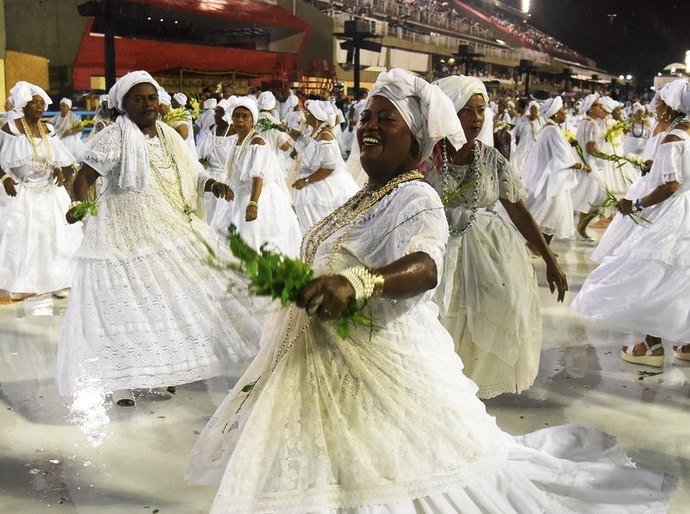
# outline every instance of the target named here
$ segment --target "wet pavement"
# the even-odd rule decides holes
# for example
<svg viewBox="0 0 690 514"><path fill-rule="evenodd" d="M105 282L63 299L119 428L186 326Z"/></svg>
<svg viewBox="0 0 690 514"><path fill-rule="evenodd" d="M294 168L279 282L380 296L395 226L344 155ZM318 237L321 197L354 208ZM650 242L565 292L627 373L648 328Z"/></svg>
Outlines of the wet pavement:
<svg viewBox="0 0 690 514"><path fill-rule="evenodd" d="M215 489L187 485L183 479L184 466L195 439L237 378L226 376L178 387L176 396L154 392L138 394L136 408L114 407L105 392L93 390L73 399L58 397L54 378L57 343L67 300L57 300L48 295L0 306L0 513L208 513ZM690 514L690 364L673 359L670 346L666 344L667 360L664 369L641 367L620 361L618 348L633 338L581 317L567 307L593 265L587 258L594 246L578 242L554 242L554 247L571 285L564 304L557 304L546 287L542 264L536 260L544 320L544 339L540 374L533 388L521 395L507 395L487 401L488 409L508 433L520 434L548 426L572 422L589 422L618 437L621 445L638 465L677 474L682 478L670 513ZM663 372L652 376L641 376L640 371Z"/></svg>

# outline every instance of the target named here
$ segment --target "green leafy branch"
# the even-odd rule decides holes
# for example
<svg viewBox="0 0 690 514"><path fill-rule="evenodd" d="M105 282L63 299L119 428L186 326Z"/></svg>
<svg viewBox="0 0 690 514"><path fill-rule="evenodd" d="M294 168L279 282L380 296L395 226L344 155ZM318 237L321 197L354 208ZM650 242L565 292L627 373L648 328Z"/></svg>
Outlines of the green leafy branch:
<svg viewBox="0 0 690 514"><path fill-rule="evenodd" d="M616 209L619 201L608 189L606 192L606 199L598 205L590 204L592 208L588 214L584 218L583 223L588 223L596 218L602 217L612 210ZM627 215L634 223L639 225L644 223L651 224L652 222L637 213L630 213Z"/></svg>

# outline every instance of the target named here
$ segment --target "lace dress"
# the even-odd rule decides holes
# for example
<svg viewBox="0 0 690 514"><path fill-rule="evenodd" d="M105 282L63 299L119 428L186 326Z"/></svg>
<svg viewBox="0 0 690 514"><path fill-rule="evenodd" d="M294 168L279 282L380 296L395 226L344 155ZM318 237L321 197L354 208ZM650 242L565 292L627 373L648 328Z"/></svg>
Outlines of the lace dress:
<svg viewBox="0 0 690 514"><path fill-rule="evenodd" d="M600 265L588 276L572 305L575 310L591 318L603 321L612 326L643 334L650 334L677 343L687 343L690 339L690 240L690 138L685 131L675 130L670 133L679 136L681 141L661 143L647 182L647 190L651 191L659 185L673 181L680 182L680 187L672 196L660 203L642 210L640 214L650 222L634 226L618 247L603 258Z"/></svg>
<svg viewBox="0 0 690 514"><path fill-rule="evenodd" d="M333 170L331 174L323 180L310 183L295 193L295 210L303 232L341 205L359 189L353 178L346 169L336 140L327 141L323 140L310 139L301 156L301 164L300 177L304 178L320 168Z"/></svg>
<svg viewBox="0 0 690 514"><path fill-rule="evenodd" d="M535 146L525 162L522 175L525 188L529 194L527 202L531 213L542 232L560 238L569 238L574 234L573 207L570 191L577 185L577 176L572 166L579 161L560 128L549 120L541 133Z"/></svg>
<svg viewBox="0 0 690 514"><path fill-rule="evenodd" d="M210 245L221 259L232 260L231 255L207 224L195 216L184 214L184 204L195 206L208 177L190 155L179 135L163 124L158 123L167 143L164 147L159 137L145 138L150 167L147 182L142 191L119 188L122 131L115 123L98 134L84 156L84 162L109 179L107 187L98 199L98 216L85 218L85 238L77 255L77 266L71 299L65 317L58 352L58 386L61 394L70 395L80 388L99 386L107 390L163 387L208 378L222 372L229 362L243 361L256 353L260 322L252 315L250 302L239 293L239 287L228 293L228 275L204 263L209 255L202 241Z"/></svg>
<svg viewBox="0 0 690 514"><path fill-rule="evenodd" d="M237 136L233 136L233 142L228 160L230 184L235 194L234 201L218 204L211 225L221 236L227 237L228 229L233 224L238 230L240 234L257 252L265 242L273 249L290 256L298 257L302 235L297 218L291 206L290 197L276 156L268 144L250 144L256 135L246 137L242 145L237 144ZM263 182L256 219L252 221L245 221L246 208L251 198L252 185L254 177L261 178Z"/></svg>
<svg viewBox="0 0 690 514"><path fill-rule="evenodd" d="M437 290L436 301L440 309L440 319L455 341L455 347L465 366L465 374L479 386L479 398L490 398L503 393L518 393L530 387L537 375L541 348L541 319L536 278L522 238L513 226L492 210L499 197L515 203L524 197L520 179L511 166L497 150L476 142L473 152L476 157L477 166L449 166L449 176L436 185L439 192L444 195L462 185L473 184L461 196L451 200L446 212L451 230L445 261L443 278Z"/></svg>
<svg viewBox="0 0 690 514"><path fill-rule="evenodd" d="M214 125L209 129L205 129L205 135L199 139L199 143L197 147L198 156L200 160L205 160L207 164L207 172L211 178L225 183L229 183L228 171L227 167L228 159L233 150L233 146L236 140L235 136L218 136L216 133L216 126ZM216 198L211 192L204 192L204 202L207 220L210 223L213 218L216 208L220 202L224 202L224 200Z"/></svg>
<svg viewBox="0 0 690 514"><path fill-rule="evenodd" d="M452 340L437 320L437 311L429 292L406 300L373 299L369 304L378 330L363 326L351 329L349 340L340 339L331 323L308 317L302 309L290 308L278 313L266 326L259 355L212 418L194 447L188 477L206 484L220 484L211 512L234 514L508 514L584 512L619 513L610 503L625 505L625 513L661 512L672 482L663 476L603 461L624 459L610 437L588 427L570 426L539 432L515 440L500 431L475 395L476 386L462 374L462 363L454 351ZM392 193L349 223L344 223L318 247L313 264L318 273L332 273L353 265L382 266L411 253L422 252L432 257L440 274L448 231L439 198L427 183L411 182L398 186ZM314 244L315 231L305 236L305 257ZM601 462L577 463L564 458ZM335 212L348 217L350 210ZM549 453L532 448L549 448Z"/></svg>
<svg viewBox="0 0 690 514"><path fill-rule="evenodd" d="M64 217L71 200L65 188L56 186L53 176L53 168L68 166L74 162L74 158L48 124L47 143L51 149L49 154L42 138L34 138L38 157L36 162L31 143L16 127L15 122L10 122L6 125L12 134L2 133L0 140L0 166L16 181L17 197L8 197L2 187L3 200L0 205L0 289L18 293L45 293L70 287L74 269L73 256L82 242L82 224L68 225Z"/></svg>

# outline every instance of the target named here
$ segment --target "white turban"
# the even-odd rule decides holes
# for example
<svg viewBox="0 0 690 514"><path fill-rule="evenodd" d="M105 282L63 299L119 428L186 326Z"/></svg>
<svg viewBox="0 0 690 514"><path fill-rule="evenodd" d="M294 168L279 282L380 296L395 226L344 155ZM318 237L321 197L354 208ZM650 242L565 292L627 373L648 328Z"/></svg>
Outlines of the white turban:
<svg viewBox="0 0 690 514"><path fill-rule="evenodd" d="M257 103L259 110L264 111L270 111L274 109L276 105L276 101L275 97L272 92L268 91L264 91L258 96Z"/></svg>
<svg viewBox="0 0 690 514"><path fill-rule="evenodd" d="M582 101L580 105L580 114L586 115L591 108L594 104L600 97L598 93L592 93L594 94L587 95Z"/></svg>
<svg viewBox="0 0 690 514"><path fill-rule="evenodd" d="M227 102L229 105L223 118L228 123L232 123L232 113L239 107L243 107L247 109L251 112L253 119L253 125L257 124L259 114L257 105L252 96L242 96L241 97L237 97L232 101Z"/></svg>
<svg viewBox="0 0 690 514"><path fill-rule="evenodd" d="M632 106L633 113L644 112L645 112L645 109L642 104L638 102L634 102Z"/></svg>
<svg viewBox="0 0 690 514"><path fill-rule="evenodd" d="M108 98L109 98L107 94L103 94L99 96L99 103L101 103L108 102Z"/></svg>
<svg viewBox="0 0 690 514"><path fill-rule="evenodd" d="M121 113L125 113L124 104L124 98L131 88L138 84L144 83L148 83L154 86L158 92L160 104L162 102L162 96L164 91L148 72L144 71L135 71L126 74L117 81L111 88L108 94L110 108L117 108Z"/></svg>
<svg viewBox="0 0 690 514"><path fill-rule="evenodd" d="M606 96L605 96L600 99L602 107L609 113L612 113L618 105L619 104L615 100L610 97Z"/></svg>
<svg viewBox="0 0 690 514"><path fill-rule="evenodd" d="M690 98L688 98L688 89L689 85L686 79L681 78L672 81L663 86L658 92L659 98L668 106L675 111L683 112L687 114L690 110Z"/></svg>
<svg viewBox="0 0 690 514"><path fill-rule="evenodd" d="M540 108L540 107L538 102L533 100L529 102L527 108L527 112L528 114L532 107L536 107L538 112Z"/></svg>
<svg viewBox="0 0 690 514"><path fill-rule="evenodd" d="M172 97L179 105L183 107L186 106L187 102L187 97L185 94L181 92L176 92Z"/></svg>
<svg viewBox="0 0 690 514"><path fill-rule="evenodd" d="M432 83L437 86L451 99L456 113L458 112L466 105L470 98L476 94L481 94L487 104L489 100L486 88L482 81L474 77L453 75L438 80Z"/></svg>
<svg viewBox="0 0 690 514"><path fill-rule="evenodd" d="M295 95L291 95L287 98L286 102L290 107L291 110L295 110L294 109L299 103L299 98Z"/></svg>
<svg viewBox="0 0 690 514"><path fill-rule="evenodd" d="M206 109L211 110L216 108L218 103L218 102L216 98L211 98L204 101L203 108Z"/></svg>
<svg viewBox="0 0 690 514"><path fill-rule="evenodd" d="M308 100L305 105L306 109L319 121L328 123L329 127L334 127L336 123L336 113L331 107L330 102L318 100Z"/></svg>
<svg viewBox="0 0 690 514"><path fill-rule="evenodd" d="M413 75L406 71L395 67L388 72L381 72L368 97L383 96L392 102L408 126L420 147L423 162L431 155L434 145L439 141L446 138L456 150L460 148L467 142L465 135L452 102L438 86L430 84L421 78Z"/></svg>
<svg viewBox="0 0 690 514"><path fill-rule="evenodd" d="M9 92L13 99L14 110L20 117L23 116L23 109L32 99L36 95L40 96L43 100L46 107L53 102L43 89L35 85L25 81L18 81Z"/></svg>
<svg viewBox="0 0 690 514"><path fill-rule="evenodd" d="M562 109L563 105L563 99L559 96L546 100L541 107L541 114L544 119L549 119L555 114Z"/></svg>
<svg viewBox="0 0 690 514"><path fill-rule="evenodd" d="M61 106L63 104L67 105L71 110L72 105L72 101L69 99L65 97L63 97L60 101Z"/></svg>

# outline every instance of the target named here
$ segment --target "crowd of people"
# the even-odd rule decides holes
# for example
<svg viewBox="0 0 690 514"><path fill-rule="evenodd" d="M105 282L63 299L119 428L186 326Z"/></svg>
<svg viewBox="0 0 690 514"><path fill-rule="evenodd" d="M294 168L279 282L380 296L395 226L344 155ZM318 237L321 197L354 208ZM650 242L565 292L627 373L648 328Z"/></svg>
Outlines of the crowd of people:
<svg viewBox="0 0 690 514"><path fill-rule="evenodd" d="M221 374L232 365L246 369L190 450L187 480L219 487L211 512L380 514L389 513L665 512L676 481L667 475L631 466L608 436L585 424L554 427L521 437L507 435L486 412L482 399L527 391L537 378L541 349L541 311L531 253L545 262L547 284L560 303L569 285L550 244L554 237L592 244L588 223L617 212L594 255L601 265L588 277L572 306L581 314L645 335L641 342L621 348L622 360L660 367L664 362L663 340L674 342L674 357L690 361L689 266L690 82L679 78L660 90L651 105L621 103L593 92L571 105L559 95L542 102L491 97L479 78L454 75L430 83L402 69L382 72L372 89L346 105L333 98L303 98L286 88L235 95L228 90L204 100L203 110L193 119L185 92L167 93L146 70L127 73L103 96L93 134L72 144L68 138L79 134L66 101L50 124L41 119L51 100L40 87L21 81L11 89L12 106L0 133L0 286L18 300L37 294L70 295L58 348L57 386L63 396L94 389L108 391L117 408L137 408L138 390L153 389L173 395L178 387ZM273 302L253 294L235 249L238 234L255 255L282 254L253 270L267 280L279 280L286 259L300 259L311 271L291 301ZM370 320L339 329L355 309Z"/></svg>

